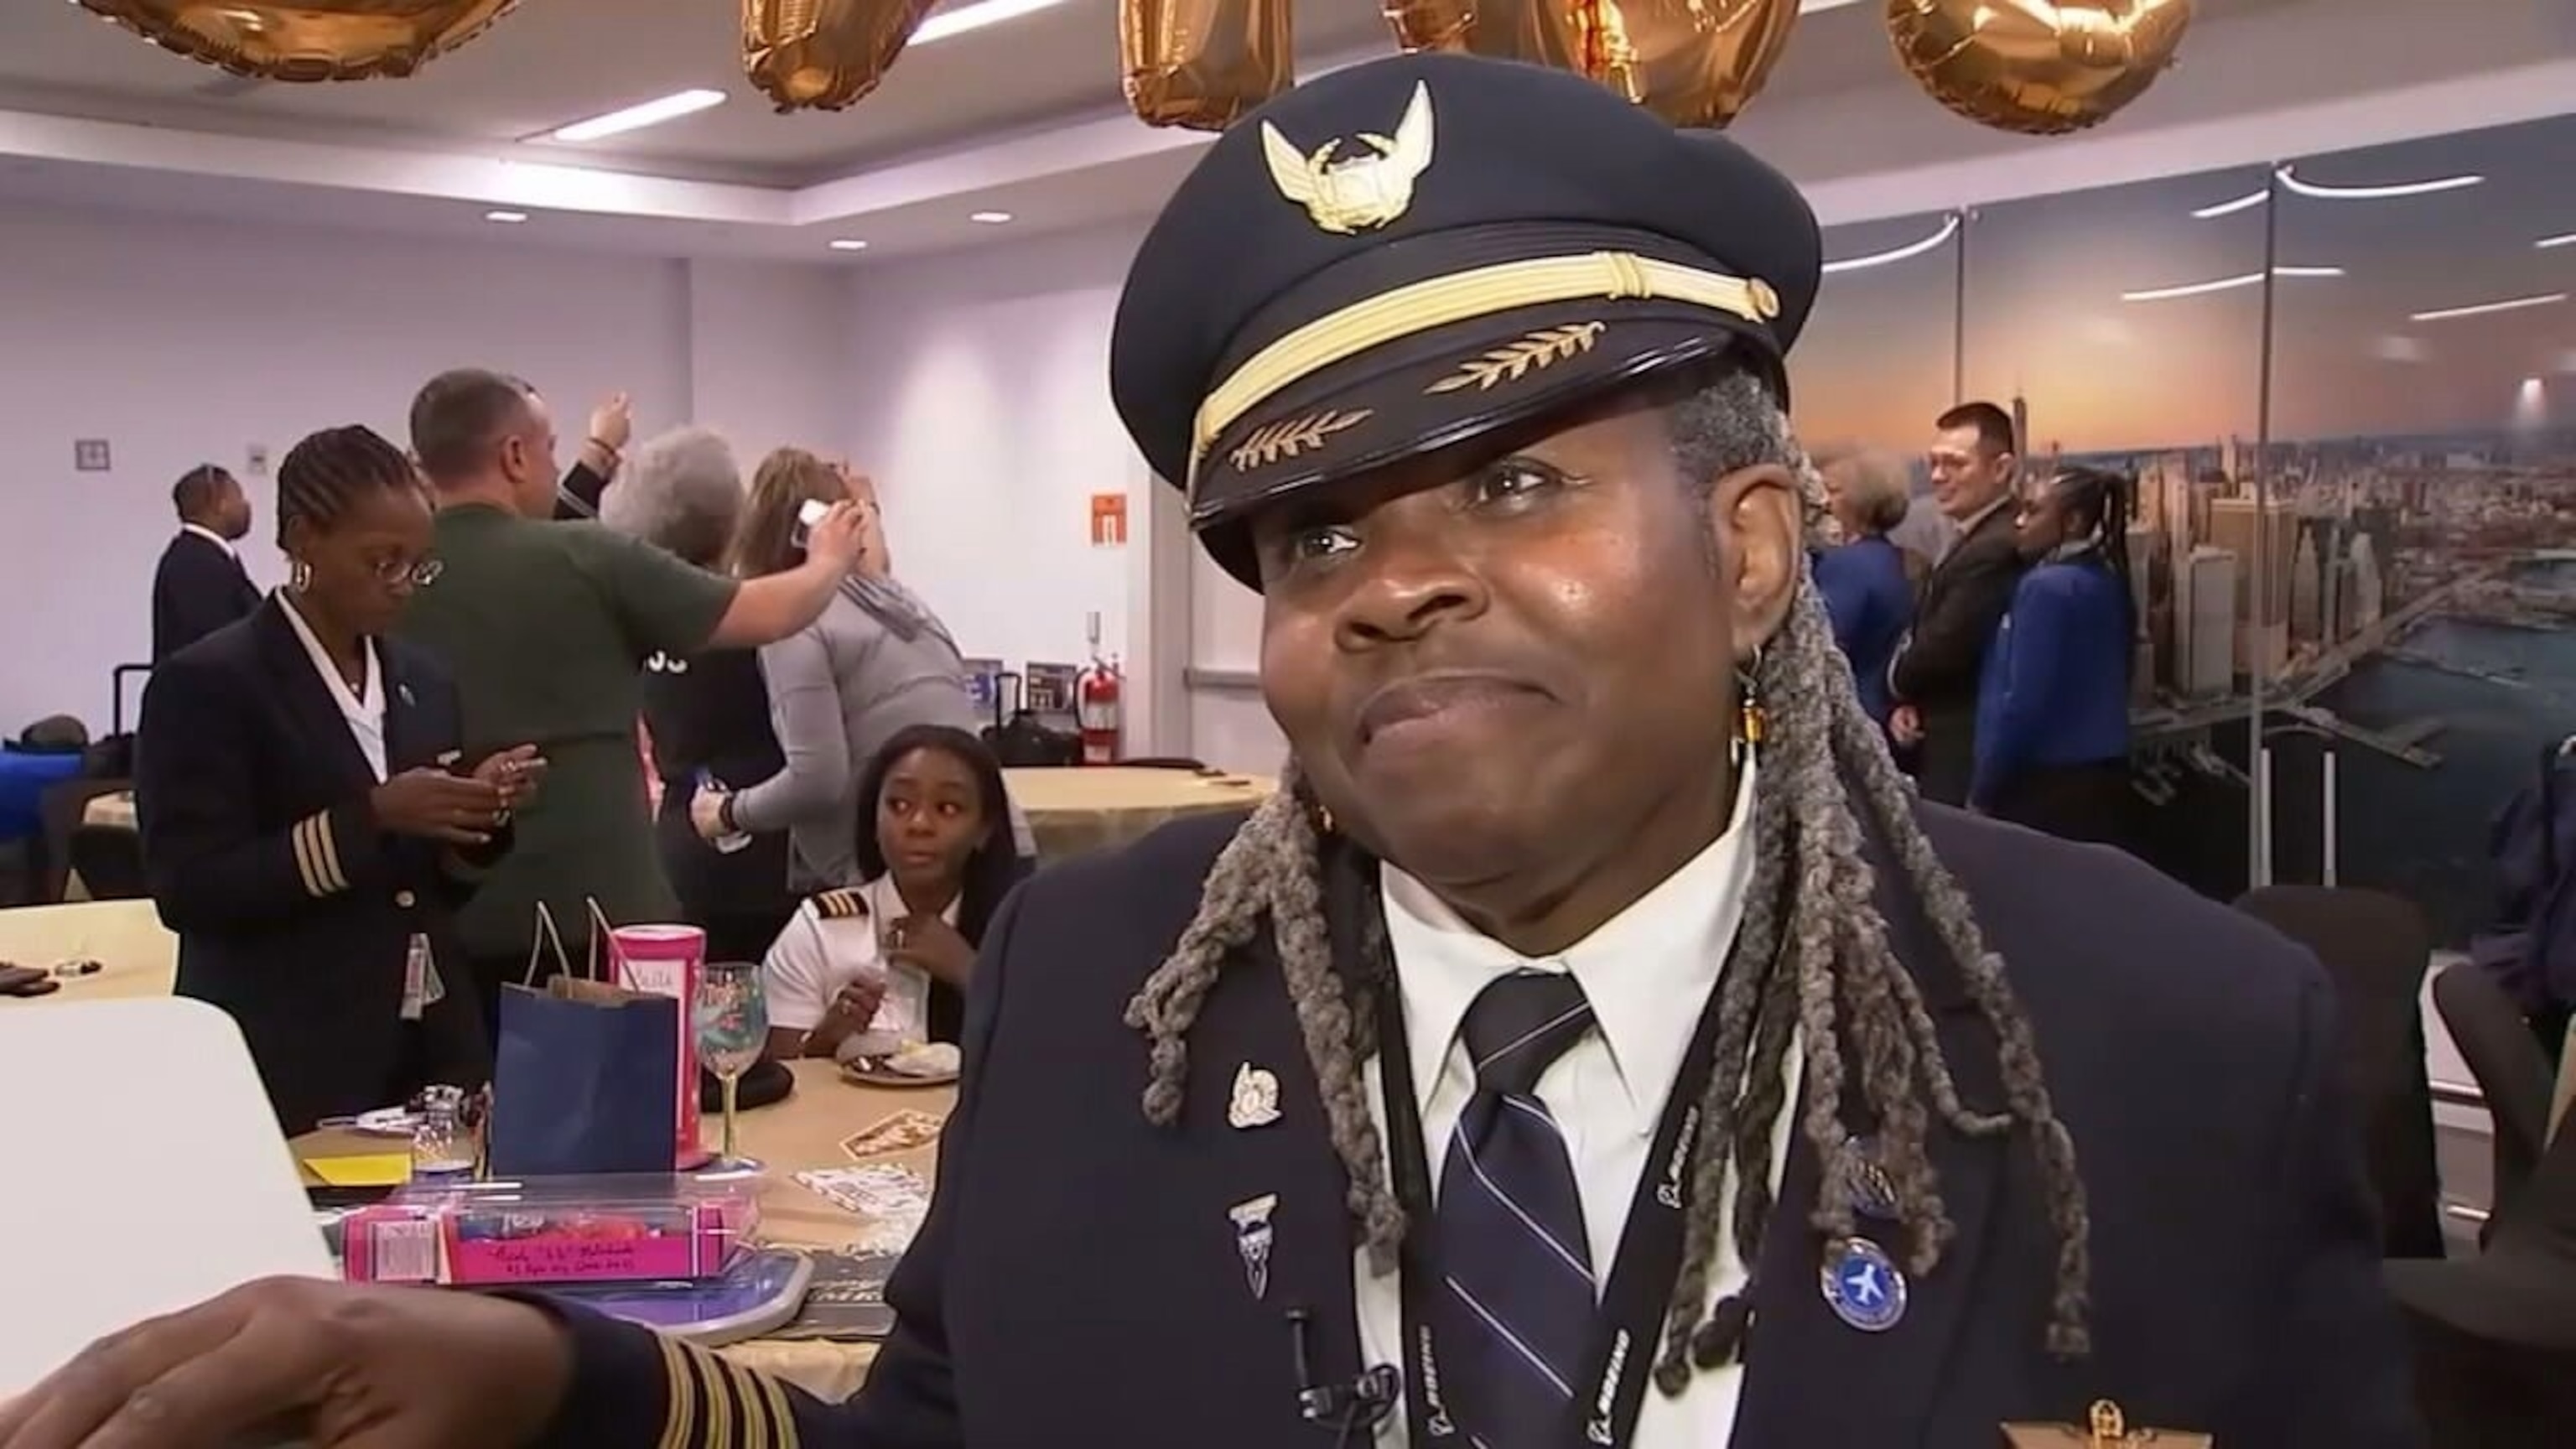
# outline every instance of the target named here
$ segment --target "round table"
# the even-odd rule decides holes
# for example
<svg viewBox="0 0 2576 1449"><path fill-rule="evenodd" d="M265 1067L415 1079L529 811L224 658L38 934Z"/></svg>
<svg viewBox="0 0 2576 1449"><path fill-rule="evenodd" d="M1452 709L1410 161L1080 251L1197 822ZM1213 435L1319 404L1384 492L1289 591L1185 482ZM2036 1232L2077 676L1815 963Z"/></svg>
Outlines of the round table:
<svg viewBox="0 0 2576 1449"><path fill-rule="evenodd" d="M128 900L0 909L0 962L48 969L76 961L97 961L101 969L93 975L60 977L61 989L44 997L0 999L0 1011L16 1007L169 995L175 984L177 940L160 922L150 900Z"/></svg>
<svg viewBox="0 0 2576 1449"><path fill-rule="evenodd" d="M857 1165L839 1146L841 1140L894 1112L915 1108L944 1118L954 1105L953 1087L890 1089L854 1085L841 1079L833 1062L815 1060L790 1063L797 1089L783 1102L739 1116L739 1150L765 1165L760 1184L761 1242L790 1247L847 1248L869 1224L793 1181L797 1171ZM877 1354L874 1343L819 1340L752 1340L719 1350L729 1357L834 1402L857 1390ZM324 1130L297 1138L292 1146L298 1161L338 1155L361 1156L385 1152L386 1140ZM931 1178L936 1159L936 1146L866 1158L865 1163L902 1163ZM715 1149L721 1136L721 1114L708 1114L703 1125L706 1145ZM319 1185L308 1173L306 1186Z"/></svg>
<svg viewBox="0 0 2576 1449"><path fill-rule="evenodd" d="M1006 769L1006 784L1014 803L1028 819L1042 863L1086 852L1126 844L1170 821L1191 815L1248 809L1277 791L1276 780L1256 776L1203 774L1188 769L1107 766Z"/></svg>

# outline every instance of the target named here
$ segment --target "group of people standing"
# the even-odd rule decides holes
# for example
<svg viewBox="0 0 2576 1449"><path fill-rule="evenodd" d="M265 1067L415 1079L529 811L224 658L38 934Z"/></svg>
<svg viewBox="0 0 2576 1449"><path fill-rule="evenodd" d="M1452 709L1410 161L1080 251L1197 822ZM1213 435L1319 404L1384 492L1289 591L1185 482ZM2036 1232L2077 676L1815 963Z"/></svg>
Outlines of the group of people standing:
<svg viewBox="0 0 2576 1449"><path fill-rule="evenodd" d="M2128 774L2131 673L2138 625L2128 546L2133 480L2099 468L2065 467L2037 476L2025 474L2011 416L1992 403L1971 402L1942 414L1928 458L1931 499L1950 531L1934 556L1895 537L1910 515L1911 473L1899 460L1856 450L1827 451L1817 460L1840 543L1817 551L1813 571L1862 702L1926 797L2075 840L2134 848L2138 804Z"/></svg>
<svg viewBox="0 0 2576 1449"><path fill-rule="evenodd" d="M640 484L626 485L629 408L615 398L594 413L573 469L560 472L552 413L526 383L489 371L435 377L413 401L408 454L364 427L330 428L295 445L277 468L277 541L290 562L286 587L262 597L229 554L252 512L237 481L200 468L176 489L184 530L155 584L156 660L137 743L137 808L148 888L180 941L179 992L221 1005L240 1023L287 1129L404 1100L422 1083L482 1081L508 986L540 983L565 963L532 950L542 915L577 942L593 921L700 923L716 959L762 960L781 944L820 1015L851 988L870 998L869 1023L917 1040L954 1013L990 889L964 900L967 862L994 839L1018 863L1007 800L979 793L962 816L948 797L888 784L941 770L1000 781L979 738L956 645L930 609L892 578L875 497L863 478L791 449L765 463L748 499L722 441L697 431L644 446ZM809 895L873 889L876 928L816 958L792 926ZM666 806L658 832L650 815L638 723L646 724ZM198 583L225 574L229 605Z"/></svg>

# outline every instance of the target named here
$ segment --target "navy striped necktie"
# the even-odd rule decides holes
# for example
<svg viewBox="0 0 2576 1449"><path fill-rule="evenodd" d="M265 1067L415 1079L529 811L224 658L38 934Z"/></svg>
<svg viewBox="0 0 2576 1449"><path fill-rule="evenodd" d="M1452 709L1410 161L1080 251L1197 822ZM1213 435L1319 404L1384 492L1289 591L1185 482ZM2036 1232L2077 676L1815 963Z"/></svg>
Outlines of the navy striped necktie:
<svg viewBox="0 0 2576 1449"><path fill-rule="evenodd" d="M1572 976L1521 971L1497 980L1480 992L1465 1017L1461 1033L1477 1079L1447 1149L1435 1213L1436 1263L1443 1278L1434 1325L1442 1391L1473 1442L1490 1449L1558 1442L1592 1336L1598 1296L1579 1193L1563 1136L1534 1089L1544 1070L1595 1026L1593 1011Z"/></svg>

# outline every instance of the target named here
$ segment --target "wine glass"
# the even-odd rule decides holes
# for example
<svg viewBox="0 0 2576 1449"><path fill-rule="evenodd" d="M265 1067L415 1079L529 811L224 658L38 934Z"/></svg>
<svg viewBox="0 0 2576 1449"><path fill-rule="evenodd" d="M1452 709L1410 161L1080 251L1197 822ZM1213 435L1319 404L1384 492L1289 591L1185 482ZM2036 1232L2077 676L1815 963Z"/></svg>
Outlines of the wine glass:
<svg viewBox="0 0 2576 1449"><path fill-rule="evenodd" d="M701 1064L718 1078L722 1087L723 1125L721 1152L715 1170L727 1172L757 1172L761 1164L736 1153L736 1110L740 1077L759 1061L766 1045L768 1024L762 967L752 963L709 963L703 969L693 1009L693 1019Z"/></svg>

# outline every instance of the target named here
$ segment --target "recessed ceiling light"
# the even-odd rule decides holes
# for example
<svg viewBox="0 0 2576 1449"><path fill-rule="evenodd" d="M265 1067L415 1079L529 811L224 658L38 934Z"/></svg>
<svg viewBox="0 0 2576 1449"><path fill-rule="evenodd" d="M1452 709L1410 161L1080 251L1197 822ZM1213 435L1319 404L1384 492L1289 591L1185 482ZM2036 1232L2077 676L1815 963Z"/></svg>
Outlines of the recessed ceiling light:
<svg viewBox="0 0 2576 1449"><path fill-rule="evenodd" d="M2151 302L2205 295L2259 285L2264 279L2264 273L2256 272L2195 283L2121 293L2123 302ZM2336 267L2283 265L2272 269L2272 276L2283 278L2333 278L2345 275L2343 269Z"/></svg>
<svg viewBox="0 0 2576 1449"><path fill-rule="evenodd" d="M1009 223L1014 218L1010 212L992 210L976 211L970 215L970 221L981 224L995 225Z"/></svg>
<svg viewBox="0 0 2576 1449"><path fill-rule="evenodd" d="M1901 262L1937 249L1951 238L1959 229L1961 222L1957 212L1947 215L1937 232L1915 242L1876 253L1825 262L1821 270L1828 274L1860 270Z"/></svg>
<svg viewBox="0 0 2576 1449"><path fill-rule="evenodd" d="M529 218L527 213L511 210L492 210L485 213L484 219L490 222L504 224L517 224L526 222Z"/></svg>
<svg viewBox="0 0 2576 1449"><path fill-rule="evenodd" d="M723 92L709 89L690 89L567 125L547 134L552 140L569 143L587 142L663 123L720 105L726 98Z"/></svg>
<svg viewBox="0 0 2576 1449"><path fill-rule="evenodd" d="M2420 312L2411 315L2411 320L2418 322L2446 320L2521 310L2565 303L2569 300L2570 293L2558 292Z"/></svg>
<svg viewBox="0 0 2576 1449"><path fill-rule="evenodd" d="M980 0L980 2L956 6L932 15L915 28L908 43L917 46L966 33L1056 7L1064 0Z"/></svg>
<svg viewBox="0 0 2576 1449"><path fill-rule="evenodd" d="M836 251L851 252L863 251L870 245L866 240L850 238L832 239L828 244L831 249Z"/></svg>
<svg viewBox="0 0 2576 1449"><path fill-rule="evenodd" d="M2292 167L2282 165L2275 174L2284 187L2303 196L2320 199L2341 200L2393 199L2439 193L2483 184L2482 175L2464 174L2408 182L2374 185L2330 185L2305 181L2297 177Z"/></svg>
<svg viewBox="0 0 2576 1449"><path fill-rule="evenodd" d="M2551 249L2576 245L2576 232L2542 238L2534 243L2536 249Z"/></svg>
<svg viewBox="0 0 2576 1449"><path fill-rule="evenodd" d="M2240 212L2265 203L2270 196L2267 189L2253 192L2228 201L2196 209L2189 214L2195 219L2212 219Z"/></svg>

